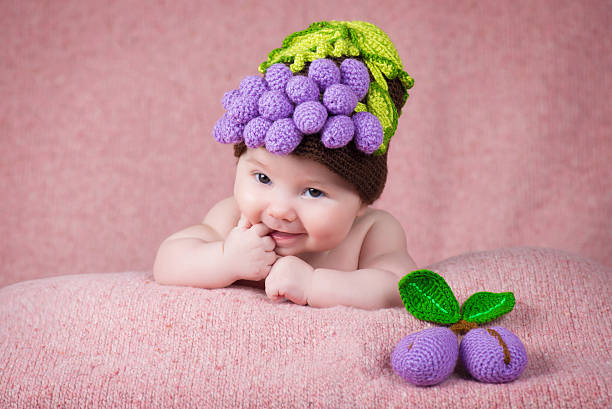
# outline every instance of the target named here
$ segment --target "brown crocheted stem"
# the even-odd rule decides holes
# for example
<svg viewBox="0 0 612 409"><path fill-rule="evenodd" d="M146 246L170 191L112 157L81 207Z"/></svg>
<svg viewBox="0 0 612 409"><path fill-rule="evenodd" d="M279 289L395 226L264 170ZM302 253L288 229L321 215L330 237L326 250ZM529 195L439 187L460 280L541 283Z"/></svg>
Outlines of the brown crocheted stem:
<svg viewBox="0 0 612 409"><path fill-rule="evenodd" d="M478 328L477 324L473 322L468 322L462 319L461 320L451 326L450 329L451 330L457 335L464 335L469 331L474 328Z"/></svg>
<svg viewBox="0 0 612 409"><path fill-rule="evenodd" d="M511 361L510 351L509 350L506 343L505 343L500 334L496 331L492 329L487 329L487 332L496 338L497 338L498 341L503 350L504 357L504 361L505 365L509 365Z"/></svg>

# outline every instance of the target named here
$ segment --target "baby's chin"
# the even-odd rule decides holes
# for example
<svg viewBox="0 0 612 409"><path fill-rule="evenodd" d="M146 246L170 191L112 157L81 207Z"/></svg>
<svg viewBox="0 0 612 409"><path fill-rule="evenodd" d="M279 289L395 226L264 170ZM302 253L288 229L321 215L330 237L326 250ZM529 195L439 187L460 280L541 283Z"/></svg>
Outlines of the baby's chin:
<svg viewBox="0 0 612 409"><path fill-rule="evenodd" d="M282 257L291 256L298 256L303 253L299 251L294 249L288 248L276 247L274 251L277 255Z"/></svg>
<svg viewBox="0 0 612 409"><path fill-rule="evenodd" d="M278 255L282 257L293 256L298 256L300 255L299 252L295 251L291 251L291 249L281 248L276 247L274 250L274 252Z"/></svg>
<svg viewBox="0 0 612 409"><path fill-rule="evenodd" d="M295 256L304 259L310 259L315 256L319 254L327 252L333 250L333 248L320 248L314 249L302 246L298 247L285 247L277 246L274 250L277 255L282 257L291 256Z"/></svg>

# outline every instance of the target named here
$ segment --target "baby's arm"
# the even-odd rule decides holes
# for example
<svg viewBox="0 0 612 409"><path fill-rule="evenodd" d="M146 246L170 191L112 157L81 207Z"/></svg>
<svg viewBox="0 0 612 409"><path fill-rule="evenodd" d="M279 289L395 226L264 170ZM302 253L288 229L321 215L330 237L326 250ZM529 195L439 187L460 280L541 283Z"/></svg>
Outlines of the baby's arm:
<svg viewBox="0 0 612 409"><path fill-rule="evenodd" d="M277 257L274 251L275 244L272 238L267 236L270 231L264 224L251 225L241 217L233 198L229 198L218 203L209 211L202 224L190 227L168 237L161 245L158 251L153 270L155 280L161 284L180 285L209 288L225 287L240 279L258 281L266 277Z"/></svg>
<svg viewBox="0 0 612 409"><path fill-rule="evenodd" d="M286 298L299 304L307 304L317 307L329 307L337 305L344 305L367 309L387 308L401 305L398 287L399 279L417 267L407 252L405 234L399 222L386 212L378 212L377 217L364 239L359 258L359 269L354 271L344 271L320 268L316 269L297 257L286 257L279 259L266 280L266 291L271 298ZM277 269L284 269L281 274Z"/></svg>
<svg viewBox="0 0 612 409"><path fill-rule="evenodd" d="M406 238L403 228L396 219L386 212L378 212L377 219L368 232L363 242L359 259L359 269L355 271L342 271L327 269L315 269L308 299L310 305L318 307L327 307L337 305L347 305L367 309L373 309L393 307L402 305L398 289L398 282L403 276L416 269L416 265L406 250Z"/></svg>

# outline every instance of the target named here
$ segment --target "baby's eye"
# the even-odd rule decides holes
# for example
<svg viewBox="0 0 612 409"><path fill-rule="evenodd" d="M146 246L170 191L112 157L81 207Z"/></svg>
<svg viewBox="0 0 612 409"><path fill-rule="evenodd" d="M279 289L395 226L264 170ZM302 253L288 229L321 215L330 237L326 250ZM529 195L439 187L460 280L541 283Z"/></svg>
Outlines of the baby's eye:
<svg viewBox="0 0 612 409"><path fill-rule="evenodd" d="M267 184L271 183L271 182L270 178L266 175L262 173L255 173L255 177L258 182L262 183L267 185Z"/></svg>
<svg viewBox="0 0 612 409"><path fill-rule="evenodd" d="M317 189L313 188L308 188L307 190L306 188L305 194L307 197L316 198L324 197L325 195L325 193Z"/></svg>

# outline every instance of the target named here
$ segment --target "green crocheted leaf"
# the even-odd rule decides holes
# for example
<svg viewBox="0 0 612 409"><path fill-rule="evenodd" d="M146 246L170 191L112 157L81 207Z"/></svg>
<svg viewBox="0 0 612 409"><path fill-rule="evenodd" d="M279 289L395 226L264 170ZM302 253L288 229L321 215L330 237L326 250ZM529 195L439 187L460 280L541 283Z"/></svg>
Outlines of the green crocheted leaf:
<svg viewBox="0 0 612 409"><path fill-rule="evenodd" d="M304 68L305 63L330 56L335 57L343 57L360 56L371 71L376 81L383 89L387 89L385 78L390 79L398 77L403 85L408 89L413 86L414 80L403 69L402 63L398 53L390 39L381 29L371 23L360 21L324 21L311 24L307 29L292 34L285 38L281 47L276 49L269 53L267 61L260 64L259 71L264 74L268 67L276 63L289 63L292 72L299 72Z"/></svg>
<svg viewBox="0 0 612 409"><path fill-rule="evenodd" d="M324 21L311 24L307 29L289 35L282 43L282 47L274 50L268 55L268 60L262 63L259 68L260 72L264 73L269 66L280 62L291 63L290 68L292 72L300 72L304 67L306 62L311 62L317 59L324 58L330 56L355 56L359 55L359 51L350 40L347 27L343 22Z"/></svg>
<svg viewBox="0 0 612 409"><path fill-rule="evenodd" d="M511 292L496 293L488 292L477 292L468 298L463 304L461 308L463 319L466 321L481 324L494 320L509 312L514 308L515 302L514 294Z"/></svg>
<svg viewBox="0 0 612 409"><path fill-rule="evenodd" d="M356 108L353 110L356 112L364 112L368 111L367 106L364 104L360 102L358 102Z"/></svg>
<svg viewBox="0 0 612 409"><path fill-rule="evenodd" d="M360 51L362 56L366 57L367 59L376 58L376 63L381 71L389 78L395 78L399 72L403 71L401 60L393 44L387 35L378 27L370 23L362 21L345 22L350 29L349 33L352 41Z"/></svg>
<svg viewBox="0 0 612 409"><path fill-rule="evenodd" d="M371 23L360 21L323 21L311 24L307 29L289 35L283 42L281 47L270 52L267 61L260 64L259 71L264 74L271 65L278 63L287 63L293 74L302 71L308 63L321 58L332 57L360 57L366 65L371 73L374 80L370 85L367 102L367 110L378 117L383 127L384 141L374 154L379 155L383 154L387 151L389 142L397 129L398 113L388 92L388 85L387 80L398 78L405 88L403 97L404 103L408 96L407 90L413 86L414 80L403 69L402 63L398 53L390 39L381 29ZM355 111L364 110L361 105Z"/></svg>
<svg viewBox="0 0 612 409"><path fill-rule="evenodd" d="M400 74L399 72L398 79L399 77L401 83L408 89L412 88L414 85L414 80L410 75L405 72L401 72Z"/></svg>
<svg viewBox="0 0 612 409"><path fill-rule="evenodd" d="M389 142L396 130L398 122L398 114L395 106L388 92L381 87L375 82L369 84L370 85L367 96L367 103L368 111L375 115L381 123L383 130L383 142L379 148L373 153L379 155L383 154L387 151Z"/></svg>
<svg viewBox="0 0 612 409"><path fill-rule="evenodd" d="M438 274L428 270L416 270L406 275L400 280L398 285L401 298L407 310L418 319L429 321L441 324L453 324L461 319L459 304L452 291L444 279Z"/></svg>

